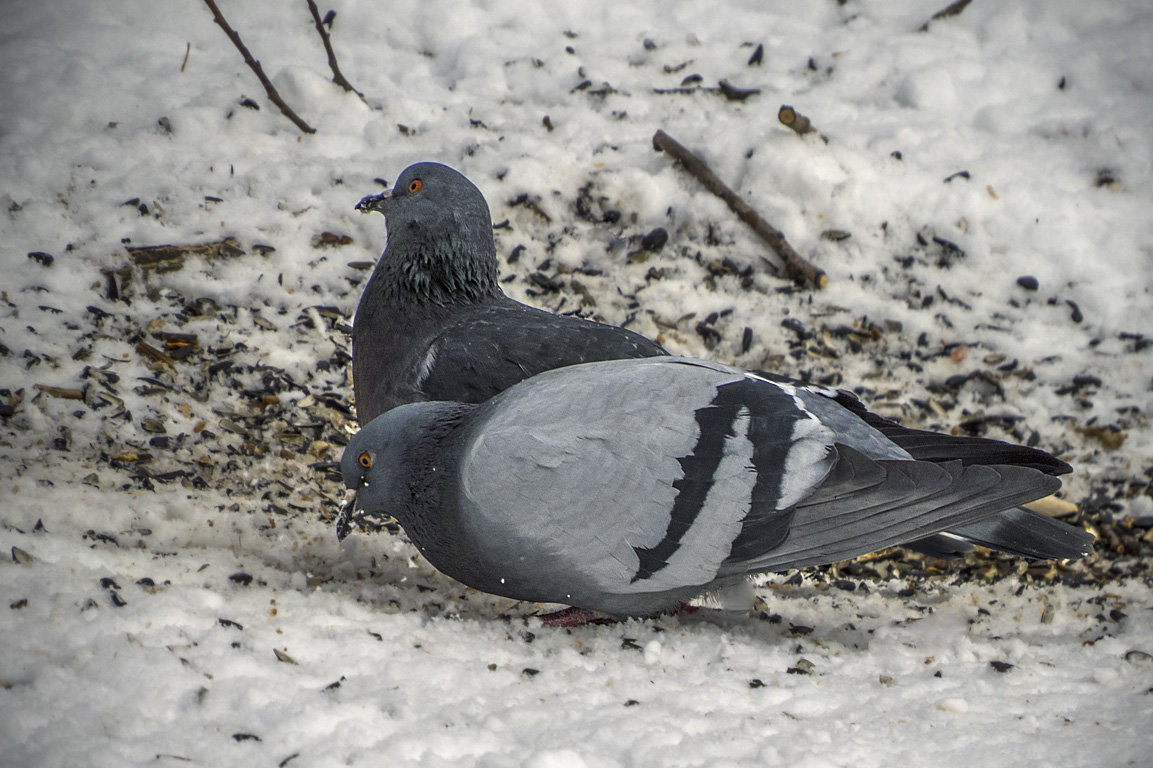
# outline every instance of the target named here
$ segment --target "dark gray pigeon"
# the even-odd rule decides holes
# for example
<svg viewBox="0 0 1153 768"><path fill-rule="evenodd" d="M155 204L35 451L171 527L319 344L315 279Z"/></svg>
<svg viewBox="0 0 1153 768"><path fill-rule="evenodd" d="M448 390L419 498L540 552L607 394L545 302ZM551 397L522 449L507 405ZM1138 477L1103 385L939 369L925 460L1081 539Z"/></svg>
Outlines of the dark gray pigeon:
<svg viewBox="0 0 1153 768"><path fill-rule="evenodd" d="M444 165L426 162L407 167L392 190L362 199L356 209L384 214L387 224L387 246L362 294L353 325L353 375L358 417L361 425L401 403L430 400L480 403L529 376L551 369L586 362L667 354L660 345L634 332L570 316L555 315L510 299L500 289L490 213L483 195L467 177Z"/></svg>
<svg viewBox="0 0 1153 768"><path fill-rule="evenodd" d="M349 442L342 459L342 475L352 494L338 521L338 536L346 535L354 513L391 514L433 566L469 586L515 599L560 603L617 616L650 615L756 573L829 563L952 529L984 525L997 536L998 512L1052 493L1061 482L1050 474L1069 467L1041 451L998 442L907 430L868 413L846 395L767 378L715 363L674 357L583 364L539 374L480 404L425 402L398 407L369 423ZM1068 557L1086 554L1093 537L1072 527L1037 514L1027 520L1044 537L1061 540ZM927 460L913 459L911 447L928 454Z"/></svg>

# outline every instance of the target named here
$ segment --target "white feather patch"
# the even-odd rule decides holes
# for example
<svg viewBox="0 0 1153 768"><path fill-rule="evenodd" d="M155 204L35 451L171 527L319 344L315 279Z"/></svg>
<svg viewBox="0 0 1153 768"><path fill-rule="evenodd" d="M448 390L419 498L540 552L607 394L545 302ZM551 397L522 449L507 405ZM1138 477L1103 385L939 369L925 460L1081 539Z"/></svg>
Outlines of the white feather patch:
<svg viewBox="0 0 1153 768"><path fill-rule="evenodd" d="M751 420L749 409L741 406L732 425L733 435L725 438L723 455L714 475L714 482L697 517L681 539L679 547L668 560L668 564L650 578L639 581L635 586L639 590L650 591L655 584L685 585L707 583L716 577L720 565L730 552L732 543L740 533L742 521L750 509L752 492L756 479L756 473L752 466L753 445L748 436Z"/></svg>
<svg viewBox="0 0 1153 768"><path fill-rule="evenodd" d="M827 427L814 415L803 407L799 397L794 394L794 398L805 416L794 423L791 439L792 444L786 456L777 509L785 509L796 504L816 486L828 473L832 465L829 449L835 438L833 431Z"/></svg>
<svg viewBox="0 0 1153 768"><path fill-rule="evenodd" d="M432 344L420 364L415 384L418 389L423 384L430 374L435 361L437 349L437 344Z"/></svg>
<svg viewBox="0 0 1153 768"><path fill-rule="evenodd" d="M837 397L837 390L829 387L809 384L803 385L797 385L784 382L774 381L751 372L746 372L746 377L751 379L768 383L774 385L787 394L793 397L798 406L804 409L803 403L797 393L801 390L832 399Z"/></svg>

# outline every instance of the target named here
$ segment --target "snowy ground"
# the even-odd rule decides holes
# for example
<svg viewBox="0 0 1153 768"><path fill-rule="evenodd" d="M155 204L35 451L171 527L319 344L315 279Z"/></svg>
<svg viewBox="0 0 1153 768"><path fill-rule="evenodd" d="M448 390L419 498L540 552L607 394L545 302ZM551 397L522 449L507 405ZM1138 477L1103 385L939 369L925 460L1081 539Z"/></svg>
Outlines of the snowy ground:
<svg viewBox="0 0 1153 768"><path fill-rule="evenodd" d="M305 3L222 2L223 10L289 102L318 132L304 136L276 111L204 6L62 0L9 6L0 41L0 467L0 766L339 765L566 766L1060 764L1116 766L1147 763L1153 702L1153 599L1150 595L1153 341L1153 12L1146 2L975 2L960 15L917 30L945 2L702 3L337 3L333 35L342 70L369 102L334 87ZM359 534L338 546L329 521L340 491L328 466L351 430L345 326L384 238L383 219L355 214L352 205L416 160L439 160L464 170L489 197L510 294L558 311L578 310L659 337L671 350L855 387L875 409L911 423L1033 442L1076 465L1062 495L1081 507L1071 518L1102 535L1095 558L1072 569L982 559L942 568L893 558L763 582L755 614L715 611L568 631L540 627L532 606L486 597L438 576L397 533ZM717 200L650 144L659 127L694 150L831 276L825 292L795 291L764 263L765 246ZM151 263L125 247L217 242L231 236L237 245ZM780 104L793 104L829 139L795 136L775 120ZM738 103L711 91L657 93L719 82L762 91ZM670 238L657 254L640 250L641 237L662 226Z"/></svg>

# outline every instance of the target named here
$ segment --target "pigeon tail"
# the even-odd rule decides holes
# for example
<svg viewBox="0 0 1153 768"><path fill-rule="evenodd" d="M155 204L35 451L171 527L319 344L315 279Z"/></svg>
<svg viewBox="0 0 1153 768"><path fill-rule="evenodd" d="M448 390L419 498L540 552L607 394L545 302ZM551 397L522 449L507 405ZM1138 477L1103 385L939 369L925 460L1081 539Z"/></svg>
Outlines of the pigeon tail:
<svg viewBox="0 0 1153 768"><path fill-rule="evenodd" d="M1086 531L1042 514L1020 507L1002 511L996 516L963 526L953 528L948 532L902 545L931 556L948 558L963 554L975 544L1016 556L1035 559L1073 559L1082 557L1091 552L1095 537Z"/></svg>

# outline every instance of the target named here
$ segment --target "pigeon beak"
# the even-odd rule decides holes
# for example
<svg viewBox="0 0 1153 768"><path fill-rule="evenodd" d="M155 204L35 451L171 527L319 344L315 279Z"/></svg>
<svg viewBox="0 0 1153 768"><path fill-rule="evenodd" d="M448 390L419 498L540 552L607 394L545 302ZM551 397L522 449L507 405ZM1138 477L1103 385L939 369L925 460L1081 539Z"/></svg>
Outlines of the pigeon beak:
<svg viewBox="0 0 1153 768"><path fill-rule="evenodd" d="M345 499L342 505L336 521L336 528L338 541L342 541L351 533L353 515L356 511L356 505L358 489L346 489Z"/></svg>
<svg viewBox="0 0 1153 768"><path fill-rule="evenodd" d="M391 191L387 190L378 194L364 197L354 208L363 213L379 212L383 215L388 204L392 197Z"/></svg>

